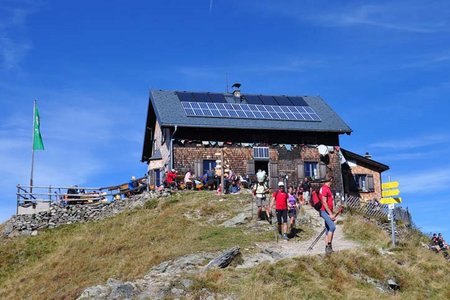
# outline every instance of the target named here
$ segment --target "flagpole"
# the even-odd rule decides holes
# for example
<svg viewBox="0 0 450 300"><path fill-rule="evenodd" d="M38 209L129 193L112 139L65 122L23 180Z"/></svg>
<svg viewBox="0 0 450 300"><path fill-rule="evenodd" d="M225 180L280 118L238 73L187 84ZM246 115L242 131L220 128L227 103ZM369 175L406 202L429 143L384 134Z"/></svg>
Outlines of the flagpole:
<svg viewBox="0 0 450 300"><path fill-rule="evenodd" d="M34 100L33 111L33 122L32 143L32 156L31 167L30 186L30 197L31 199L31 195L33 186L33 180L34 162L34 143L35 125L36 118L35 116L36 104L36 100Z"/></svg>

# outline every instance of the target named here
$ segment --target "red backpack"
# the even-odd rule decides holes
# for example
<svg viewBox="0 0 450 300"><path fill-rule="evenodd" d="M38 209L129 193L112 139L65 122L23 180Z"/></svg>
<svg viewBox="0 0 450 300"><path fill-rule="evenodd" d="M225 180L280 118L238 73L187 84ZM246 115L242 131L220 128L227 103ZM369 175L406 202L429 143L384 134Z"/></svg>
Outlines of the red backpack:
<svg viewBox="0 0 450 300"><path fill-rule="evenodd" d="M320 211L322 207L322 200L321 202L319 191L315 190L316 191L312 191L310 199L310 205L316 210L320 212Z"/></svg>

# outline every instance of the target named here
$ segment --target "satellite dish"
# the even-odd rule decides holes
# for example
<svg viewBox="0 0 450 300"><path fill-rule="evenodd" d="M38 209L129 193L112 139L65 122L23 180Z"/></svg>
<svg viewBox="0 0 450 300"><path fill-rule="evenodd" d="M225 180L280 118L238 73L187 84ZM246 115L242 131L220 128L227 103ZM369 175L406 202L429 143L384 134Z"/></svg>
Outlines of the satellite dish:
<svg viewBox="0 0 450 300"><path fill-rule="evenodd" d="M324 145L319 145L317 148L320 155L324 156L328 154L329 150L328 152L328 147Z"/></svg>

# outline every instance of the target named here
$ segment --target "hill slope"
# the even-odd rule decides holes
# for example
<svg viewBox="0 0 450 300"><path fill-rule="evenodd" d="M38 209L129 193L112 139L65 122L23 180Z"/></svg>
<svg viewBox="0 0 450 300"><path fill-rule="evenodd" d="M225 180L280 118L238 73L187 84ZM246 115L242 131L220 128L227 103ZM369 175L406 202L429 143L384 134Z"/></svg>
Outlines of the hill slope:
<svg viewBox="0 0 450 300"><path fill-rule="evenodd" d="M100 291L110 277L121 281L108 280L109 287L128 281L131 287L142 289L149 282L156 284L155 278L164 278L163 273L172 275L160 289L162 297L205 298L212 295L218 298L232 297L236 299L331 298L388 298L393 296L382 289L386 280L393 277L401 286L396 298L425 298L450 299L450 268L443 258L419 246L419 242L425 238L413 230L402 244L392 251L387 251L390 237L373 223L358 216L346 216L335 243L336 250L342 250L328 257L321 255L300 256L320 229L309 223L301 225L297 237L287 242L276 242L274 228L265 222L244 221L244 224L229 228L219 225L244 211L250 214L251 198L248 194L219 197L208 192L198 193L178 193L170 198L150 201L142 208L132 210L103 221L71 225L44 231L37 236L0 240L0 298L13 299L18 298L48 299L77 298L87 287L99 285ZM199 271L199 266L203 266L220 251L237 245L241 246L242 256L240 264L221 270ZM176 261L184 263L184 267L176 269L178 273L168 273ZM323 241L316 246L315 251L323 252ZM352 242L343 236L352 236Z"/></svg>

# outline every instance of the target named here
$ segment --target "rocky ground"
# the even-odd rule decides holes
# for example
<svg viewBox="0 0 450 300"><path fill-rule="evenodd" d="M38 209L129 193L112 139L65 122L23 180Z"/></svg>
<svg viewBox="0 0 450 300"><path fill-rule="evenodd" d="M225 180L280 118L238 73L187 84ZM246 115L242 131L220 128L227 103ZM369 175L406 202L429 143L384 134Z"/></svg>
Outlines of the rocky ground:
<svg viewBox="0 0 450 300"><path fill-rule="evenodd" d="M85 289L78 299L144 299L189 298L193 295L189 292L193 282L190 278L194 275L205 271L209 262L221 253L197 253L178 258L174 260L164 262L152 268L143 278L130 282L124 282L114 279L109 279L106 284L92 287ZM276 227L271 225L266 221L256 221L252 214L252 206L247 206L242 213L222 223L222 226L232 227L237 226L245 226L252 230L267 230L275 232L273 242L257 243L252 251L243 251L236 268L251 268L262 263L273 263L282 259L308 255L324 254L325 245L324 238L320 239L312 250L307 250L323 228L323 222L316 211L308 206L303 208L299 221L312 227L315 232L312 238L307 241L294 237L286 241L277 238ZM338 222L333 247L335 251L354 248L360 245L345 238L342 229L342 222ZM218 295L206 290L202 291L203 299L234 299L233 295Z"/></svg>

